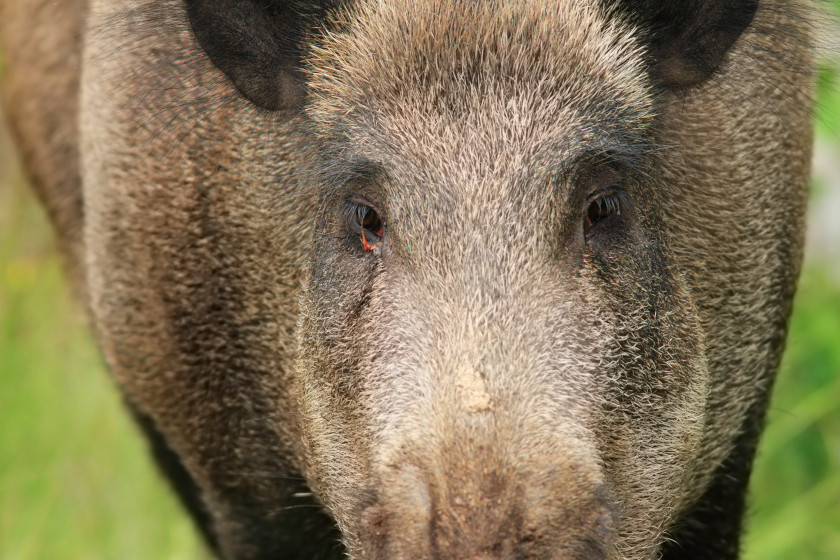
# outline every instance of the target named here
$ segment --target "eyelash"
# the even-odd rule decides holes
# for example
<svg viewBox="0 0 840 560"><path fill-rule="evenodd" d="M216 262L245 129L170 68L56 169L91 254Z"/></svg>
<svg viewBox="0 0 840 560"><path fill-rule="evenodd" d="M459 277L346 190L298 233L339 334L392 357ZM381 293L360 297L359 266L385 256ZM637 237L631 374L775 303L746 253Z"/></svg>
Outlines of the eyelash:
<svg viewBox="0 0 840 560"><path fill-rule="evenodd" d="M583 227L584 235L588 237L594 227L603 222L621 214L622 209L625 202L625 195L620 192L615 192L599 196L590 202L583 217Z"/></svg>

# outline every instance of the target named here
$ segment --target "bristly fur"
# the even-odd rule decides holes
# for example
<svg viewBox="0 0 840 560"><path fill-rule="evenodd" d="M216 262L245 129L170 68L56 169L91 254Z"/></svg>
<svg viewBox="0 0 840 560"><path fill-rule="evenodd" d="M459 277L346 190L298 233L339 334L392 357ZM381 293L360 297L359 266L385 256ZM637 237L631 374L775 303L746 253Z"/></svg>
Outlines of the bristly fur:
<svg viewBox="0 0 840 560"><path fill-rule="evenodd" d="M62 0L58 7L88 19L45 20L45 0L3 0L0 22L8 66L3 93L35 183L53 217L110 369L169 477L214 549L224 558L420 559L731 560L737 559L746 486L770 388L782 349L801 256L819 17L806 1L653 3L645 0L373 0L306 2L279 0L206 1ZM383 225L382 245L369 252L350 222L360 212L375 212Z"/></svg>

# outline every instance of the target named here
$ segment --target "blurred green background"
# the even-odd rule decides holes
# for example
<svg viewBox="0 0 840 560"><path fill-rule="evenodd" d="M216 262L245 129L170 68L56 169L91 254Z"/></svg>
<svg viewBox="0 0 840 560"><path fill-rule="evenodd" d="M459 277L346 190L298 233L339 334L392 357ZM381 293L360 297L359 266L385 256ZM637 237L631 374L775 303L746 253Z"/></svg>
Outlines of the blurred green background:
<svg viewBox="0 0 840 560"><path fill-rule="evenodd" d="M119 395L105 373L81 313L68 293L48 223L24 182L5 130L0 126L0 559L192 559L209 557L148 458L143 443L121 406ZM837 64L826 64L821 76L812 207L806 264L800 283L787 349L752 480L751 511L744 547L746 560L840 560L840 132L840 82Z"/></svg>

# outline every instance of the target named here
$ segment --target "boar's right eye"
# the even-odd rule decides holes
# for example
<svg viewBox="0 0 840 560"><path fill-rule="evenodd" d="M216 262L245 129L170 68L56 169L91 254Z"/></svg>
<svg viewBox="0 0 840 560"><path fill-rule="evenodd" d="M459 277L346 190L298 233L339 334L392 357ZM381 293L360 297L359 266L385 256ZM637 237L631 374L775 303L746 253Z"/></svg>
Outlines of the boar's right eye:
<svg viewBox="0 0 840 560"><path fill-rule="evenodd" d="M349 212L348 221L350 229L359 236L364 250L371 251L375 254L380 254L383 242L384 230L384 225L378 212L372 207L368 205L359 203L352 203L351 211Z"/></svg>
<svg viewBox="0 0 840 560"><path fill-rule="evenodd" d="M623 194L618 192L608 194L599 196L590 202L583 220L584 235L588 238L595 227L607 222L621 214L623 202Z"/></svg>

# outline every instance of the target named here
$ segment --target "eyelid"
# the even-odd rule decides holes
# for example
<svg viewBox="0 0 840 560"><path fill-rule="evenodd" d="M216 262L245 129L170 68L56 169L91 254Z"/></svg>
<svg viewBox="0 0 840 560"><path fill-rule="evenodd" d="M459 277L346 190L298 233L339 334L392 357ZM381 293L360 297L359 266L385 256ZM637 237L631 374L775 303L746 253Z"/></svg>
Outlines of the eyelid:
<svg viewBox="0 0 840 560"><path fill-rule="evenodd" d="M346 199L341 206L341 213L348 218L353 218L358 215L360 206L369 208L375 212L384 225L385 221L382 212L377 205L371 202L367 199L359 196L353 196Z"/></svg>
<svg viewBox="0 0 840 560"><path fill-rule="evenodd" d="M586 198L584 206L586 207L599 199L614 196L618 197L622 203L628 202L630 198L626 190L617 185L604 188L600 188L590 193L590 195Z"/></svg>
<svg viewBox="0 0 840 560"><path fill-rule="evenodd" d="M358 194L354 194L346 199L345 203L354 206L352 207L363 206L369 207L381 215L382 213L378 205L367 198Z"/></svg>
<svg viewBox="0 0 840 560"><path fill-rule="evenodd" d="M336 199L354 202L371 206L379 211L379 205L374 202L384 194L385 185L389 182L387 176L381 166L372 162L366 160L351 163L343 171L341 179L335 178L335 189L333 193Z"/></svg>
<svg viewBox="0 0 840 560"><path fill-rule="evenodd" d="M570 207L575 207L585 203L586 204L597 198L615 190L623 190L627 167L620 162L602 153L586 155L571 163L563 174L557 177L561 182L567 185L563 192L564 203Z"/></svg>

